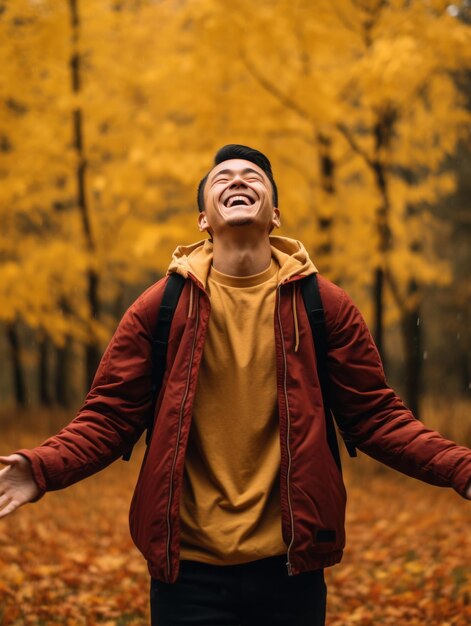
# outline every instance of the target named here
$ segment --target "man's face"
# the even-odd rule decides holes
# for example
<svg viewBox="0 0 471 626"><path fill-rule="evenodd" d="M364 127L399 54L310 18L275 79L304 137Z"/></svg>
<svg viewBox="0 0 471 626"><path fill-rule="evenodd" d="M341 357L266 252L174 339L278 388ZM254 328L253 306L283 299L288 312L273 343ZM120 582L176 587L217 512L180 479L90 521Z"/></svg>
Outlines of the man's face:
<svg viewBox="0 0 471 626"><path fill-rule="evenodd" d="M262 169L252 162L240 159L227 160L218 165L209 173L204 190L204 198L205 210L200 213L198 219L200 231L207 230L213 237L229 229L241 227L251 227L263 233L268 233L275 227L280 225L278 208L273 206L273 191L270 181Z"/></svg>

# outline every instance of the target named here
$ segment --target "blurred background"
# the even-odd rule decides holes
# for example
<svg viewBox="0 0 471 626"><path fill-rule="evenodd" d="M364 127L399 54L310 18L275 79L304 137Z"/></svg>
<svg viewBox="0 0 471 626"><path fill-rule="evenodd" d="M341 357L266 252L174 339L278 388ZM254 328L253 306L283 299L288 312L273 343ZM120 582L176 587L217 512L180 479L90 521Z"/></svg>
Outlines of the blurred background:
<svg viewBox="0 0 471 626"><path fill-rule="evenodd" d="M351 0L259 0L255 6L250 0L79 1L16 0L0 2L0 35L2 59L0 149L1 211L0 256L1 408L62 406L77 407L86 391L102 352L124 310L137 294L164 273L175 245L197 240L195 190L219 146L232 141L258 147L271 158L280 192L283 234L303 241L321 272L347 289L363 311L374 334L390 379L419 417L432 396L431 404L464 403L470 388L469 262L471 161L470 147L471 45L468 2Z"/></svg>
<svg viewBox="0 0 471 626"><path fill-rule="evenodd" d="M470 189L471 11L468 2L449 3L438 0L257 0L135 0L1 1L0 6L0 40L2 63L0 141L0 350L0 408L10 415L15 409L60 406L76 408L83 399L100 357L124 310L142 290L165 273L174 246L199 239L195 190L219 146L232 142L255 146L269 155L280 191L281 234L302 240L321 273L345 287L363 311L382 354L389 379L420 418L438 404L446 415L446 429L459 412L464 420L470 389ZM468 417L459 435L471 439L471 421Z"/></svg>
<svg viewBox="0 0 471 626"><path fill-rule="evenodd" d="M198 241L196 189L219 146L240 142L264 151L271 160L280 195L283 235L301 240L321 272L347 290L364 313L382 355L389 380L421 420L460 444L471 445L470 389L471 219L471 10L470 1L405 0L0 0L0 428L4 455L23 446L31 448L71 419L82 402L101 356L124 311L143 290L165 273L175 246ZM125 532L127 503L138 472L142 445L131 461L56 496L52 495L0 524L2 624L145 624L147 617L147 580L144 563ZM469 545L469 507L446 493L393 474L363 458L345 475L352 499L347 523L352 540L343 567L330 573L330 624L470 624L471 576L462 559ZM414 552L418 535L426 548Z"/></svg>

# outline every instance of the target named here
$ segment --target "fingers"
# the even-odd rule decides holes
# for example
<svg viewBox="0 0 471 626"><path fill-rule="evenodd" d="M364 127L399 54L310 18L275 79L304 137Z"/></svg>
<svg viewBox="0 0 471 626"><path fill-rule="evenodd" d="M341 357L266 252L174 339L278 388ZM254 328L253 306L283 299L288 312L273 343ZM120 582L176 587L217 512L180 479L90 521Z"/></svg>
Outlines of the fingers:
<svg viewBox="0 0 471 626"><path fill-rule="evenodd" d="M13 455L1 456L0 457L0 463L4 464L5 465L11 465L21 460L21 456L17 454L11 454Z"/></svg>
<svg viewBox="0 0 471 626"><path fill-rule="evenodd" d="M2 469L0 469L0 484L1 486L2 477L9 471L11 466L9 464L8 466Z"/></svg>
<svg viewBox="0 0 471 626"><path fill-rule="evenodd" d="M0 509L4 506L9 502L11 498L6 494L4 494L0 496Z"/></svg>
<svg viewBox="0 0 471 626"><path fill-rule="evenodd" d="M19 502L13 499L8 494L4 494L0 496L0 518L4 517L9 514L16 510L20 506Z"/></svg>
<svg viewBox="0 0 471 626"><path fill-rule="evenodd" d="M20 455L16 454L5 456L0 456L0 463L7 466L0 470L0 479L4 475L10 470L14 470L16 466L16 468L23 469L28 466L28 462L25 458Z"/></svg>
<svg viewBox="0 0 471 626"><path fill-rule="evenodd" d="M14 471L15 467L15 462L8 464L7 466L1 469L0 470L0 486L2 483L2 477L5 477L9 472Z"/></svg>
<svg viewBox="0 0 471 626"><path fill-rule="evenodd" d="M0 511L0 518L2 518L11 513L17 509L19 505L15 501L11 501L1 510Z"/></svg>

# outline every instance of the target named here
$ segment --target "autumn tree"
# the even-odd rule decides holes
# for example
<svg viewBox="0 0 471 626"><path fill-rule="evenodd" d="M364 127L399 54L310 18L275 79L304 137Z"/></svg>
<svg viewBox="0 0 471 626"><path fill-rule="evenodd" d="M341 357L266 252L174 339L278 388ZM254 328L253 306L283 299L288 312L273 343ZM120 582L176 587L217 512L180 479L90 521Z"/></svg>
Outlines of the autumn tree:
<svg viewBox="0 0 471 626"><path fill-rule="evenodd" d="M97 358L123 310L115 311L114 303L120 300L125 287L165 268L169 254L189 225L181 219L181 227L165 228L166 216L157 216L156 203L166 197L168 187L156 180L156 159L139 148L139 136L148 133L152 121L149 111L136 119L136 107L148 77L139 76L140 53L139 40L144 26L135 5L123 9L114 4L82 8L76 3L31 3L27 1L5 4L0 23L3 45L1 52L7 68L2 85L2 105L0 171L2 182L0 264L1 319L7 326L19 404L26 402L25 381L21 366L21 335L16 330L23 325L37 332L39 355L39 387L42 401L49 402L46 386L49 339L57 346L56 398L66 401L64 393L65 361L71 340L85 344L88 379L93 376ZM126 64L111 63L121 54L128 31L137 35L128 45L129 57ZM160 242L164 263L154 251Z"/></svg>
<svg viewBox="0 0 471 626"><path fill-rule="evenodd" d="M442 170L443 160L452 153L470 118L454 75L470 65L469 29L447 12L447 2L395 2L351 0L328 2L260 2L254 14L251 3L240 2L230 21L231 37L227 37L229 5L223 0L213 0L193 12L200 48L195 44L196 59L211 58L210 49L224 54L225 62L213 53L214 67L207 60L205 74L220 76L209 96L211 101L224 106L226 114L232 120L231 131L260 138L262 145L269 145L279 162L305 177L304 208L291 203L290 225L310 225L316 232L315 238L307 235L320 253L329 254L328 268L333 278L341 277L372 286L374 333L380 352L384 355L385 285L397 309L403 333L408 384L407 399L417 413L421 356L418 339L420 303L425 285L442 284L450 278L448 269L436 254L435 236L440 228L427 207L454 189L453 175ZM309 221L305 207L317 216L317 221ZM293 187L293 171L286 185ZM321 267L325 261L322 254L318 256ZM365 278L365 269L373 274Z"/></svg>
<svg viewBox="0 0 471 626"><path fill-rule="evenodd" d="M449 270L436 253L436 235L441 227L428 207L453 189L453 176L441 170L444 157L453 152L468 115L453 77L469 64L468 28L446 12L446 2L355 0L318 1L260 0L254 12L253 3L242 0L236 6L226 0L113 2L94 4L73 0L63 3L7 2L0 18L1 50L7 69L1 89L2 122L0 163L4 201L0 212L8 227L1 236L0 288L6 300L0 318L10 325L20 322L37 331L38 341L63 346L74 340L88 346L89 363L96 358L116 323L128 289L164 272L175 244L195 240L195 190L198 179L205 174L217 146L235 141L256 146L270 155L280 191L284 235L301 237L322 272L349 288L375 323L375 333L381 349L384 323L401 320L410 373L417 372L419 351L412 352L411 330L415 332L424 286L449 281ZM368 307L366 293L374 296Z"/></svg>
<svg viewBox="0 0 471 626"><path fill-rule="evenodd" d="M0 210L2 225L0 240L0 261L1 319L7 326L14 353L13 357L17 380L21 369L21 336L18 332L20 322L36 330L39 337L50 336L60 344L70 327L70 317L57 315L58 293L65 294L73 285L81 282L69 264L68 231L71 225L68 214L68 170L70 159L60 106L54 109L51 104L61 98L64 72L54 60L64 49L64 40L59 36L49 40L37 8L29 2L17 2L14 9L6 7L1 16L0 23L4 72L0 90L2 152L0 156L1 197ZM63 12L53 11L44 16L49 31L62 32ZM21 405L25 401L17 385L17 400ZM80 335L81 325L77 322L75 333ZM44 54L38 55L36 51L44 48ZM75 283L69 282L72 273ZM25 40L30 48L25 47Z"/></svg>

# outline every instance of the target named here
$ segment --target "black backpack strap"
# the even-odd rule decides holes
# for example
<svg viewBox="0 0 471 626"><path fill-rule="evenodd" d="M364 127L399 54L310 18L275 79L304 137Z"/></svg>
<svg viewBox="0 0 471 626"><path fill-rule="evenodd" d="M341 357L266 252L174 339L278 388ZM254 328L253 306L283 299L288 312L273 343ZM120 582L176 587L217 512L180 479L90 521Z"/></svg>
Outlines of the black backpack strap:
<svg viewBox="0 0 471 626"><path fill-rule="evenodd" d="M329 399L329 379L327 365L327 361L328 349L324 310L318 285L317 274L313 273L301 282L301 289L303 298L308 316L312 334L316 355L318 377L321 387L326 423L327 440L337 466L341 471L341 463L336 432ZM357 456L355 448L350 442L345 442L348 452L350 456Z"/></svg>
<svg viewBox="0 0 471 626"><path fill-rule="evenodd" d="M157 318L155 334L152 340L151 358L152 368L152 399L151 420L147 429L146 440L146 445L148 445L152 434L155 416L155 406L162 384L165 372L168 342L173 316L186 280L182 275L173 272L169 276L165 288ZM123 460L129 461L132 451L132 447L127 453L123 455Z"/></svg>

